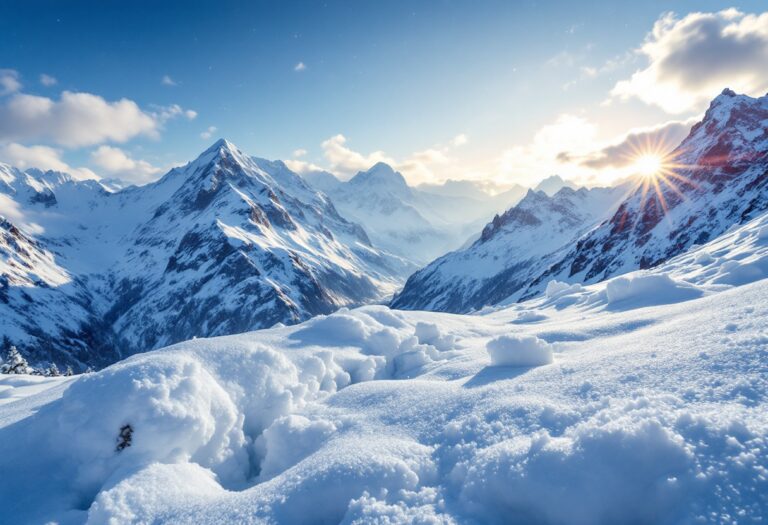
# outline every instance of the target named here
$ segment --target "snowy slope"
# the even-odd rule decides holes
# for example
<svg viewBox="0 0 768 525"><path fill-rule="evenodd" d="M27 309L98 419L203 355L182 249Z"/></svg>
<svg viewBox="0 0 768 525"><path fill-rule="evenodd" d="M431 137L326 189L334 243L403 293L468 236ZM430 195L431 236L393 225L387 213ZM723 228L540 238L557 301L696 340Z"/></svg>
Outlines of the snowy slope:
<svg viewBox="0 0 768 525"><path fill-rule="evenodd" d="M0 406L0 508L17 523L244 523L486 523L597 524L760 523L768 512L768 366L764 320L768 310L768 218L766 214L650 271L638 271L587 287L552 282L542 298L475 315L394 311L378 305L322 316L299 325L212 339L199 339L129 358L97 373L42 384L10 376L0 378L0 396L16 399Z"/></svg>
<svg viewBox="0 0 768 525"><path fill-rule="evenodd" d="M173 170L154 184L111 192L93 181L79 182L57 173L21 172L5 166L0 172L0 195L19 225L3 222L1 251L9 262L2 269L3 280L0 289L4 345L15 344L34 360L99 366L129 354L197 336L220 335L298 321L345 306L377 301L392 293L413 266L403 260L375 249L361 227L341 217L326 196L313 190L282 163L251 158L226 141L219 141L193 162Z"/></svg>
<svg viewBox="0 0 768 525"><path fill-rule="evenodd" d="M479 309L486 305L493 304L524 290L531 280L539 275L543 267L558 260L568 245L602 220L610 215L626 191L624 187L575 190L565 187L549 198L544 192L530 190L521 202L501 215L497 215L485 228L477 241L465 248L446 254L412 275L392 303L393 308L464 312Z"/></svg>
<svg viewBox="0 0 768 525"><path fill-rule="evenodd" d="M439 189L414 187L409 186L402 175L384 163L378 163L366 171L361 172L346 182L330 182L326 173L318 172L305 175L309 181L328 194L342 215L362 225L370 236L373 244L418 264L422 265L447 252L459 247L497 212L516 202L523 196L519 189L514 188L495 197L490 196L476 189L463 195L456 195L453 187Z"/></svg>

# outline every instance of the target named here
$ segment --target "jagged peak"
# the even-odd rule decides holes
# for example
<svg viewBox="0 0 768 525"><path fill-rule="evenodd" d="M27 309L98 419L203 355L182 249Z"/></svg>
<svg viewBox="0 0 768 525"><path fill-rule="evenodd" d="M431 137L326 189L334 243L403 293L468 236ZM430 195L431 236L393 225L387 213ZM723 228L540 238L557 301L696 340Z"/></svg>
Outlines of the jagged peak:
<svg viewBox="0 0 768 525"><path fill-rule="evenodd" d="M768 112L768 95L757 98L744 94L739 94L726 87L717 97L712 100L703 118L692 127L690 133L682 143L680 147L682 151L697 151L695 144L707 135L714 136L724 131L729 132L739 128L735 123L740 122L750 128L757 129L762 127L762 122Z"/></svg>
<svg viewBox="0 0 768 525"><path fill-rule="evenodd" d="M388 164L384 162L378 162L366 171L358 172L349 182L355 184L366 182L365 183L375 182L388 184L404 188L408 188L407 182L401 173L397 172Z"/></svg>
<svg viewBox="0 0 768 525"><path fill-rule="evenodd" d="M220 138L204 151L203 154L217 152L224 152L241 153L238 147L231 142L224 138Z"/></svg>
<svg viewBox="0 0 768 525"><path fill-rule="evenodd" d="M234 144L226 139L222 138L215 142L198 156L190 165L194 165L207 164L211 162L217 162L222 159L226 159L231 162L238 164L242 167L255 165L254 161Z"/></svg>
<svg viewBox="0 0 768 525"><path fill-rule="evenodd" d="M742 103L751 104L759 104L765 101L768 101L768 95L761 97L753 97L746 94L740 94L729 88L725 88L722 92L711 101L709 108L705 115L705 120L712 115L713 109L724 106L731 106Z"/></svg>
<svg viewBox="0 0 768 525"><path fill-rule="evenodd" d="M550 200L550 196L544 191L533 188L529 188L525 196L521 200L519 204L525 201L532 201Z"/></svg>

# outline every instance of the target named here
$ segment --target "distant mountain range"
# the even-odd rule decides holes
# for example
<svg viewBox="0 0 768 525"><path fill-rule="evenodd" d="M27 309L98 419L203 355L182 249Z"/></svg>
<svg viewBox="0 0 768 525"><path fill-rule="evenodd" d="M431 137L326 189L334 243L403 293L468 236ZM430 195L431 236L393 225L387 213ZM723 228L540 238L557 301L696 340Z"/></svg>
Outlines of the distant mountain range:
<svg viewBox="0 0 768 525"><path fill-rule="evenodd" d="M446 252L460 247L497 213L515 204L525 195L526 189L521 186L515 186L493 195L483 190L480 184L469 181L452 181L439 185L409 186L403 176L386 163L379 163L366 171L360 172L348 181L341 181L331 174L323 171L311 172L303 175L309 184L329 195L342 216L362 225L375 245L421 266Z"/></svg>
<svg viewBox="0 0 768 525"><path fill-rule="evenodd" d="M529 298L543 292L552 279L572 283L593 283L629 271L653 267L696 245L711 240L735 225L749 220L768 208L768 97L752 98L726 89L711 104L705 115L668 159L669 167L662 170L660 176L626 183L614 189L561 189L551 197L542 192L531 191L520 203L489 223L478 240L468 247L441 257L413 275L392 302L393 307L405 309L426 309L466 312L495 304Z"/></svg>

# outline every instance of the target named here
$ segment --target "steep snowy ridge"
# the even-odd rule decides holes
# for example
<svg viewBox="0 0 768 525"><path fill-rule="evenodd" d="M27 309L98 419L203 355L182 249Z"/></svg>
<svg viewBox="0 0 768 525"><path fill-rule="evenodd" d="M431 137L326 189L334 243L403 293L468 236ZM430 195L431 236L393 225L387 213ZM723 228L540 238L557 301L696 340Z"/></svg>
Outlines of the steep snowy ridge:
<svg viewBox="0 0 768 525"><path fill-rule="evenodd" d="M670 156L661 177L622 184L622 201L599 204L593 209L602 211L584 222L585 227L568 230L574 235L563 235L561 229L544 227L523 208L510 210L511 228L537 231L535 238L518 237L514 231L508 237L487 248L481 241L467 249L437 260L412 276L392 304L398 308L431 309L464 312L505 301L530 298L544 292L551 279L573 283L591 283L634 270L654 267L697 244L701 244L721 234L733 225L742 223L768 208L768 97L753 98L726 90L711 103L702 121L693 127L689 135ZM507 271L492 279L482 263L489 260L499 260L493 268ZM485 238L496 231L503 221L499 218L485 228ZM531 258L520 266L520 256Z"/></svg>
<svg viewBox="0 0 768 525"><path fill-rule="evenodd" d="M0 196L30 225L25 238L2 244L9 261L22 259L32 273L55 272L67 276L68 284L54 285L42 281L10 282L4 274L1 311L8 311L5 346L15 344L33 360L76 365L103 365L125 355L197 336L220 335L270 326L276 323L293 323L337 308L380 300L393 292L410 267L405 261L374 249L361 227L341 217L326 196L311 189L282 163L251 158L226 141L219 141L188 165L172 170L156 183L111 193L94 181L79 182L60 175L2 169L5 190ZM3 239L15 239L9 232Z"/></svg>
<svg viewBox="0 0 768 525"><path fill-rule="evenodd" d="M520 193L514 189L494 197L484 194L483 198L477 198L477 191L469 195L440 194L439 190L408 186L404 176L385 163L380 162L368 170L360 172L347 182L329 182L329 174L316 173L306 175L308 181L314 181L318 188L329 195L344 217L362 225L370 236L373 244L414 262L413 270L438 256L461 246L487 222L496 211L505 209L521 197Z"/></svg>
<svg viewBox="0 0 768 525"><path fill-rule="evenodd" d="M493 304L522 291L541 271L542 267L557 260L570 243L610 214L627 190L623 187L574 190L564 186L552 198L542 191L530 190L521 202L501 215L497 215L483 230L479 239L467 248L445 255L411 276L403 289L392 302L393 308L465 312L479 309L486 305Z"/></svg>

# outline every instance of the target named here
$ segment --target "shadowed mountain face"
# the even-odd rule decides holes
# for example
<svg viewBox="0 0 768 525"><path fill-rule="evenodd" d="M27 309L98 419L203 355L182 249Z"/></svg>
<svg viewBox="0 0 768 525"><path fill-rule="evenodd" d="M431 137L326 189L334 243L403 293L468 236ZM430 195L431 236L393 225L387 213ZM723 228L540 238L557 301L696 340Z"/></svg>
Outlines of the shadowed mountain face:
<svg viewBox="0 0 768 525"><path fill-rule="evenodd" d="M747 221L768 207L768 96L756 99L726 90L711 103L702 121L693 127L689 135L671 155L661 175L622 187L620 193L593 200L571 198L572 190L565 188L552 197L531 193L518 205L486 226L481 239L470 247L438 259L412 276L392 303L396 308L429 309L463 312L506 301L525 299L541 293L552 279L569 282L592 283L633 270L653 267L683 252L695 244L701 244L720 235L733 225Z"/></svg>
<svg viewBox="0 0 768 525"><path fill-rule="evenodd" d="M200 336L222 335L299 321L340 308L380 300L392 293L413 266L373 247L362 228L340 216L328 198L308 186L282 163L248 157L227 141L219 141L188 165L173 170L156 183L112 193L94 181L79 182L61 173L22 172L8 166L0 166L0 197L13 214L0 223L0 291L0 326L5 346L16 345L34 361L101 366L129 354Z"/></svg>
<svg viewBox="0 0 768 525"><path fill-rule="evenodd" d="M421 309L456 312L466 312L479 309L488 304L494 304L522 291L549 264L556 262L570 242L602 220L619 201L625 188L572 189L565 187L551 197L542 191L530 190L521 202L501 215L497 215L482 231L480 238L467 248L447 254L411 276L402 291L395 297L392 307L404 309Z"/></svg>

